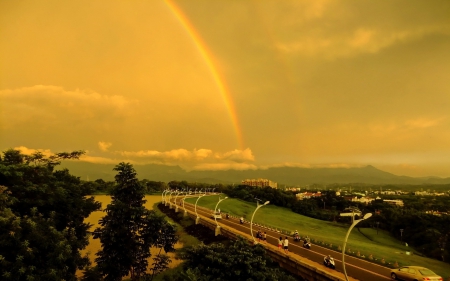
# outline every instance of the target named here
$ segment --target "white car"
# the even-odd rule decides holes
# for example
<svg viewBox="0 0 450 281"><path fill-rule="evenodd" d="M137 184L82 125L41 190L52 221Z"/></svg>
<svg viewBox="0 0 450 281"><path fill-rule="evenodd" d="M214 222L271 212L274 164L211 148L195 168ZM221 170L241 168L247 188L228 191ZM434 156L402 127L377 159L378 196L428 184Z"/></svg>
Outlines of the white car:
<svg viewBox="0 0 450 281"><path fill-rule="evenodd" d="M420 280L439 281L443 281L443 278L432 271L426 268L419 266L404 266L397 269L395 269L391 270L391 278L394 280L400 280L409 281Z"/></svg>
<svg viewBox="0 0 450 281"><path fill-rule="evenodd" d="M222 219L222 217L221 213L217 212L212 214L212 218L217 219Z"/></svg>

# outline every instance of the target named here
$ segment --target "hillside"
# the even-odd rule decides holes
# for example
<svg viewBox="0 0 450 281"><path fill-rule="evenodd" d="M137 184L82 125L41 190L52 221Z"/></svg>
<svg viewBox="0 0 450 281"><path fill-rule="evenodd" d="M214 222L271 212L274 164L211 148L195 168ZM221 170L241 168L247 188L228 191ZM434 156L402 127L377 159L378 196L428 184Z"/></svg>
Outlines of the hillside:
<svg viewBox="0 0 450 281"><path fill-rule="evenodd" d="M240 183L243 179L262 178L266 178L281 184L294 185L324 184L341 183L391 184L450 184L450 178L426 177L417 178L404 176L398 176L378 169L372 166L353 168L310 168L288 167L280 167L265 169L237 171L239 170L211 171L186 171L178 166L171 166L151 164L147 165L135 165L139 179L144 179L167 182L174 180L185 180L189 182L218 183L230 184L233 183ZM106 180L113 180L115 173L113 169L115 165L109 164L98 164L76 161L65 161L61 167L70 169L71 173L84 179L94 180L100 178Z"/></svg>

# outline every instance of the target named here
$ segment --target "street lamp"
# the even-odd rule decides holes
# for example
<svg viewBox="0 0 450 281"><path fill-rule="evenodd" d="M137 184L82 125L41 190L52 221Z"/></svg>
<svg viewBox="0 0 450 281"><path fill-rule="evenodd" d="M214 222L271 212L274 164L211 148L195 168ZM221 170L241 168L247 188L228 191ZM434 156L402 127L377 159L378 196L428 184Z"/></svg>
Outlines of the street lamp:
<svg viewBox="0 0 450 281"><path fill-rule="evenodd" d="M185 207L185 203L184 205L185 201L184 200L186 199L187 195L190 195L191 193L190 189L188 189L188 190L182 200L181 199L183 210L184 208L184 216L187 216L187 211Z"/></svg>
<svg viewBox="0 0 450 281"><path fill-rule="evenodd" d="M183 193L183 191L177 191L176 194L174 201L175 207L175 212L178 212L178 208L177 201L176 202L178 195L179 195Z"/></svg>
<svg viewBox="0 0 450 281"><path fill-rule="evenodd" d="M250 224L251 235L254 241L254 245L255 244L257 243L253 235L252 227L253 223L253 219L255 214L258 209L270 203L270 201L267 201L263 204L259 204L258 200L257 202L257 206L254 212L253 212Z"/></svg>
<svg viewBox="0 0 450 281"><path fill-rule="evenodd" d="M199 217L197 211L197 204L200 198L206 195L206 193L205 193L201 195L197 198L195 205L196 222L197 225L199 221Z"/></svg>
<svg viewBox="0 0 450 281"><path fill-rule="evenodd" d="M345 276L345 277L347 281L349 280L346 272L345 265L345 260L344 262L345 256L345 249L348 238L351 231L357 223L369 218L372 216L372 213L366 213L363 218L356 220L354 220L347 233L345 238L342 250L342 263Z"/></svg>
<svg viewBox="0 0 450 281"><path fill-rule="evenodd" d="M165 189L164 191L163 189L162 196L162 203L165 204L165 193L169 191L169 189Z"/></svg>
<svg viewBox="0 0 450 281"><path fill-rule="evenodd" d="M175 191L170 191L169 193L169 197L168 202L169 200L170 210L172 208L171 197L172 197L172 193L177 192L178 191L173 190Z"/></svg>
<svg viewBox="0 0 450 281"><path fill-rule="evenodd" d="M217 208L220 202L228 198L229 197L226 197L222 199L221 200L219 195L219 200L215 207L214 214L214 218L218 229L220 227L217 221L216 214Z"/></svg>
<svg viewBox="0 0 450 281"><path fill-rule="evenodd" d="M164 199L163 200L165 206L167 202L166 196L167 198L167 194L170 190L171 189L167 189L163 192L164 196Z"/></svg>
<svg viewBox="0 0 450 281"><path fill-rule="evenodd" d="M175 206L177 202L176 202L178 195L179 195L183 192L182 191L178 191L177 190L176 195L174 200Z"/></svg>

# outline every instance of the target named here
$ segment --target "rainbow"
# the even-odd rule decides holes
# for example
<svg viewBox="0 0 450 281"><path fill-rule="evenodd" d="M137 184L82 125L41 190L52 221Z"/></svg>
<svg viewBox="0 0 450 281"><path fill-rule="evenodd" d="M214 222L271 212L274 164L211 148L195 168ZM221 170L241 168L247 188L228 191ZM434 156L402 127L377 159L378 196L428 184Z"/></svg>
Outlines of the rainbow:
<svg viewBox="0 0 450 281"><path fill-rule="evenodd" d="M178 6L171 0L166 0L165 2L169 8L176 17L183 27L187 32L194 42L199 52L207 65L223 99L230 116L236 135L238 144L240 149L244 150L244 144L241 130L240 128L236 111L233 101L224 79L219 73L214 63L214 57L208 49L206 45L194 27L189 20Z"/></svg>

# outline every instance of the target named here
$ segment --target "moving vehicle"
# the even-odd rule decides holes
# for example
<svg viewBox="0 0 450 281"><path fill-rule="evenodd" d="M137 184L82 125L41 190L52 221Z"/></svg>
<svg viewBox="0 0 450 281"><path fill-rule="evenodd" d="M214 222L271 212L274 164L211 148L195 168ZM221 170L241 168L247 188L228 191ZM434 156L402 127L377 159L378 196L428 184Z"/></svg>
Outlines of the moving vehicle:
<svg viewBox="0 0 450 281"><path fill-rule="evenodd" d="M392 279L394 280L413 281L420 280L439 281L443 281L443 278L432 271L424 267L418 266L404 266L396 269L392 269L390 274Z"/></svg>
<svg viewBox="0 0 450 281"><path fill-rule="evenodd" d="M324 262L323 260L324 265L332 269L335 269L335 263L333 258L329 255L324 257Z"/></svg>
<svg viewBox="0 0 450 281"><path fill-rule="evenodd" d="M309 249L311 248L311 244L309 239L305 238L303 242L303 247Z"/></svg>
<svg viewBox="0 0 450 281"><path fill-rule="evenodd" d="M212 218L217 219L222 219L222 216L220 212L216 212L212 214Z"/></svg>
<svg viewBox="0 0 450 281"><path fill-rule="evenodd" d="M293 235L293 238L295 242L297 242L301 240L299 234L297 230L296 229Z"/></svg>
<svg viewBox="0 0 450 281"><path fill-rule="evenodd" d="M244 222L244 220L241 216L240 220L240 224L243 224Z"/></svg>

